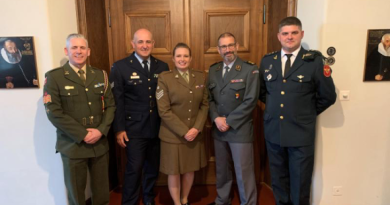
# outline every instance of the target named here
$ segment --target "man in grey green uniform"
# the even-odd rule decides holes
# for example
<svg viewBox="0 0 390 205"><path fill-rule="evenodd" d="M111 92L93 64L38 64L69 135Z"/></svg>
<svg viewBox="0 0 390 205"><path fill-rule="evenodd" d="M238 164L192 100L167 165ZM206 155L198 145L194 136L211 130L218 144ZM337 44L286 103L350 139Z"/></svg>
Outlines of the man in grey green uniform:
<svg viewBox="0 0 390 205"><path fill-rule="evenodd" d="M72 34L68 36L66 43L65 53L69 58L69 62L63 66L47 72L44 87L44 95L43 99L48 118L57 129L57 137L56 150L61 153L63 163L65 183L68 191L68 199L70 205L78 205L85 204L85 191L87 179L87 170L89 171L90 177L93 205L109 205L108 156L108 148L107 134L114 118L115 104L114 100L108 80L107 75L104 71L86 65L86 60L90 53L87 40L80 34Z"/></svg>

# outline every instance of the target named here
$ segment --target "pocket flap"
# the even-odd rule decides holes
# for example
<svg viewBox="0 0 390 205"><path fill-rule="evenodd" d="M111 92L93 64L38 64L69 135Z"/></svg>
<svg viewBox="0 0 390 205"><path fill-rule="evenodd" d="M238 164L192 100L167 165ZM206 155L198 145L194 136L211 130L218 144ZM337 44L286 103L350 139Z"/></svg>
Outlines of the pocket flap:
<svg viewBox="0 0 390 205"><path fill-rule="evenodd" d="M60 90L60 95L63 96L71 96L78 95L78 90L76 89L73 89L69 90Z"/></svg>
<svg viewBox="0 0 390 205"><path fill-rule="evenodd" d="M247 86L243 83L234 83L230 85L230 88L234 90L240 90L245 88Z"/></svg>

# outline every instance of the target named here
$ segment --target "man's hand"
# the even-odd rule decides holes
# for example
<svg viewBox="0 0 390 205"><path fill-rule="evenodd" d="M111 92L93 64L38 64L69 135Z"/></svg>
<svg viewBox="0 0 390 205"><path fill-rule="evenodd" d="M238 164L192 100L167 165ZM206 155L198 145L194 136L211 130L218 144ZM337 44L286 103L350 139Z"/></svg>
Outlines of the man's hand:
<svg viewBox="0 0 390 205"><path fill-rule="evenodd" d="M196 128L191 128L186 134L184 137L187 141L193 141L197 136L199 132Z"/></svg>
<svg viewBox="0 0 390 205"><path fill-rule="evenodd" d="M97 142L102 136L102 133L97 129L91 128L87 128L88 133L84 139L84 141L88 144L93 144Z"/></svg>
<svg viewBox="0 0 390 205"><path fill-rule="evenodd" d="M226 122L226 117L216 117L214 121L217 127L220 132L226 132L230 127Z"/></svg>
<svg viewBox="0 0 390 205"><path fill-rule="evenodd" d="M117 143L123 148L127 147L126 146L125 141L128 142L129 140L127 136L126 131L121 131L116 133Z"/></svg>

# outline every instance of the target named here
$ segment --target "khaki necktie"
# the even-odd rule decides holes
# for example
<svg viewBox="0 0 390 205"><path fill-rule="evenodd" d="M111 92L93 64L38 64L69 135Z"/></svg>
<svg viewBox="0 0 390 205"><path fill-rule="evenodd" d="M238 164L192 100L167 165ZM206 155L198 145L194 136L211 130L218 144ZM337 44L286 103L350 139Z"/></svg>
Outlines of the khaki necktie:
<svg viewBox="0 0 390 205"><path fill-rule="evenodd" d="M79 75L80 73L80 78L84 84L86 83L86 79L84 75L85 74L84 70L80 69L78 71Z"/></svg>
<svg viewBox="0 0 390 205"><path fill-rule="evenodd" d="M188 84L189 83L188 74L189 73L185 72L182 74L182 76L185 80Z"/></svg>

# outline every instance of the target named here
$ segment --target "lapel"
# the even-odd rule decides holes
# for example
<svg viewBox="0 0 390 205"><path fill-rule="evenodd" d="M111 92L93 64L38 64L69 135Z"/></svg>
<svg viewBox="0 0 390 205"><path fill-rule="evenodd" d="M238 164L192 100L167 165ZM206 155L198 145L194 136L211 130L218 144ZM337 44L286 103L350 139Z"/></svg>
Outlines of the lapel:
<svg viewBox="0 0 390 205"><path fill-rule="evenodd" d="M137 73L140 73L147 77L148 79L148 74L146 70L143 67L137 58L136 59L135 52L133 52L129 57L127 61L126 61L131 68L133 68L139 72ZM151 66L152 68L152 65Z"/></svg>
<svg viewBox="0 0 390 205"><path fill-rule="evenodd" d="M279 76L283 76L282 73L282 64L281 51L278 52L273 55L272 56L274 62L272 63L274 63L274 67L278 73Z"/></svg>
<svg viewBox="0 0 390 205"><path fill-rule="evenodd" d="M156 59L152 56L150 56L151 61L150 70L149 74L154 74L158 67L157 62L158 62L157 59Z"/></svg>
<svg viewBox="0 0 390 205"><path fill-rule="evenodd" d="M306 50L302 49L304 48L302 46L301 49L298 54L292 66L289 71L284 78L288 78L293 73L300 67L302 66L304 62L303 61L302 57L305 52L306 54Z"/></svg>
<svg viewBox="0 0 390 205"><path fill-rule="evenodd" d="M229 72L228 72L226 77L225 80L224 80L221 88L223 89L229 82L241 72L243 62L238 56L235 62L232 67L231 67ZM226 76L226 73L225 74Z"/></svg>
<svg viewBox="0 0 390 205"><path fill-rule="evenodd" d="M196 77L193 71L191 70L193 69L189 69L189 87L194 87L194 85L196 81Z"/></svg>
<svg viewBox="0 0 390 205"><path fill-rule="evenodd" d="M181 75L177 69L176 67L174 70L173 68L173 72L174 76L178 83L188 88L190 88L189 83L187 83L183 77Z"/></svg>
<svg viewBox="0 0 390 205"><path fill-rule="evenodd" d="M96 73L95 72L90 66L86 66L86 82L85 87L87 87L94 81L96 77Z"/></svg>
<svg viewBox="0 0 390 205"><path fill-rule="evenodd" d="M72 68L69 64L69 62L67 63L63 66L64 73L64 77L69 80L75 83L82 85L83 87L85 86L84 83L83 83L78 75Z"/></svg>
<svg viewBox="0 0 390 205"><path fill-rule="evenodd" d="M218 66L215 70L216 74L215 73L216 78L216 82L220 85L221 88L222 86L222 70L223 62L220 62Z"/></svg>

